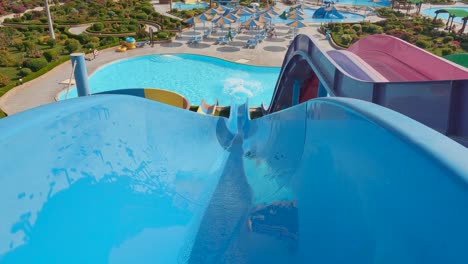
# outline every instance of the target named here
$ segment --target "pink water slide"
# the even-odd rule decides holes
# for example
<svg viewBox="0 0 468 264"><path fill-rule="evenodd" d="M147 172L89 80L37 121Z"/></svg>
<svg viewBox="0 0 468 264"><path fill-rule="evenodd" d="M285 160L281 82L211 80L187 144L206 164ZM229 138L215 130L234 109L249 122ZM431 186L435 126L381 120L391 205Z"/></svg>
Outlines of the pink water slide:
<svg viewBox="0 0 468 264"><path fill-rule="evenodd" d="M372 35L360 40L347 49L355 54L370 65L382 75L390 82L421 81L446 80L462 80L468 78L468 72L464 68L444 59L442 59L422 49L412 45L396 37L385 35Z"/></svg>

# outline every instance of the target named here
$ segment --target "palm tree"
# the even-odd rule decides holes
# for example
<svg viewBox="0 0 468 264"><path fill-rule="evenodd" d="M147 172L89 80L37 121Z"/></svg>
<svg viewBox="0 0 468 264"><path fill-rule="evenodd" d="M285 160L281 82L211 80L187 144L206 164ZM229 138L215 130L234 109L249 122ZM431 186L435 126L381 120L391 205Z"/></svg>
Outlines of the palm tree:
<svg viewBox="0 0 468 264"><path fill-rule="evenodd" d="M49 31L49 35L51 39L55 39L55 36L53 26L52 20L50 12L49 4L48 0L45 0L45 7L47 18Z"/></svg>

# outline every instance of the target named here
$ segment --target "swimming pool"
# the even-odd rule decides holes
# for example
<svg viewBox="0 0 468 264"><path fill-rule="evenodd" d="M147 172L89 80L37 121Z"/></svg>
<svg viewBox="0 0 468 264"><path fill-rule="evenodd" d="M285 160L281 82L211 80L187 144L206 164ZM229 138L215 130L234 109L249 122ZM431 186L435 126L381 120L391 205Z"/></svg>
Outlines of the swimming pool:
<svg viewBox="0 0 468 264"><path fill-rule="evenodd" d="M391 5L391 1L385 1L385 0L373 2L374 1L364 0L338 0L340 1L335 1L336 4L341 4L354 5L361 6L380 7L388 7Z"/></svg>
<svg viewBox="0 0 468 264"><path fill-rule="evenodd" d="M232 100L244 100L248 98L250 106L259 106L263 102L269 105L280 71L280 67L261 67L234 63L211 57L189 54L162 55L158 54L138 57L123 60L112 63L96 71L89 79L91 93L96 93L111 90L130 88L159 88L174 91L186 97L192 105L199 105L203 98L209 103L214 103L218 98L220 105L230 105ZM71 89L69 98L77 97L76 89ZM60 99L64 99L65 94L61 93Z"/></svg>
<svg viewBox="0 0 468 264"><path fill-rule="evenodd" d="M326 22L343 22L362 21L365 17L361 15L355 13L343 11L341 11L338 6L338 12L344 16L344 18L342 19L338 19L336 18L330 19L312 18L313 15L316 10L317 9L305 8L304 11L306 17L305 22L313 23ZM295 20L288 20L290 19L285 20L279 17L272 19L272 23L288 23L293 21Z"/></svg>
<svg viewBox="0 0 468 264"><path fill-rule="evenodd" d="M172 8L178 9L181 10L188 10L202 8L208 8L210 4L203 2L195 4L187 4L182 2L172 3Z"/></svg>
<svg viewBox="0 0 468 264"><path fill-rule="evenodd" d="M442 9L459 9L461 10L468 11L468 7L452 7L447 6L443 7L440 7L424 9L422 13L428 16L435 17L435 11ZM438 15L438 19L439 18L446 20L448 19L449 15L448 13L441 13ZM462 23L461 17L456 17L454 20L454 22Z"/></svg>

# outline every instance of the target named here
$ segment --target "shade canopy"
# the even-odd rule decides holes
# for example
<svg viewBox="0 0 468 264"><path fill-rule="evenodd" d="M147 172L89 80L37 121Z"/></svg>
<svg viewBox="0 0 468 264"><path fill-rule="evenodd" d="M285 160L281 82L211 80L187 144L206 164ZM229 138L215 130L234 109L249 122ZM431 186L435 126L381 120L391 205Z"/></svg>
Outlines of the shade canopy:
<svg viewBox="0 0 468 264"><path fill-rule="evenodd" d="M222 25L231 24L235 22L227 17L223 16L222 16L220 17L219 17L211 21L215 24L220 25Z"/></svg>
<svg viewBox="0 0 468 264"><path fill-rule="evenodd" d="M205 12L195 17L202 21L211 21L209 20L213 19L213 17Z"/></svg>
<svg viewBox="0 0 468 264"><path fill-rule="evenodd" d="M303 4L300 4L293 6L293 8L300 9L302 10L306 8L307 7Z"/></svg>
<svg viewBox="0 0 468 264"><path fill-rule="evenodd" d="M203 21L201 20L197 17L192 17L184 21L184 23L191 24L201 23Z"/></svg>
<svg viewBox="0 0 468 264"><path fill-rule="evenodd" d="M260 15L263 16L266 18L271 19L276 17L277 15L269 11L265 12Z"/></svg>
<svg viewBox="0 0 468 264"><path fill-rule="evenodd" d="M250 27L261 26L261 23L252 18L246 21L247 22L242 23L242 26L248 26Z"/></svg>
<svg viewBox="0 0 468 264"><path fill-rule="evenodd" d="M268 12L272 13L276 15L280 15L282 13L281 10L275 7L270 7L265 11Z"/></svg>
<svg viewBox="0 0 468 264"><path fill-rule="evenodd" d="M231 12L224 16L224 17L228 18L234 21L236 21L240 19L240 17L233 12Z"/></svg>
<svg viewBox="0 0 468 264"><path fill-rule="evenodd" d="M253 13L249 11L250 10L243 8L241 8L237 10L233 13L239 16L245 16L252 15Z"/></svg>
<svg viewBox="0 0 468 264"><path fill-rule="evenodd" d="M229 10L231 9L222 5L218 5L216 8L212 8L215 10L219 13L224 13L224 12Z"/></svg>
<svg viewBox="0 0 468 264"><path fill-rule="evenodd" d="M224 11L220 12L217 10L213 8L210 9L208 9L208 10L204 12L209 14L211 15L215 15L219 14L224 13Z"/></svg>
<svg viewBox="0 0 468 264"><path fill-rule="evenodd" d="M290 14L287 18L289 19L296 20L304 20L307 18L303 15L299 14L293 14L291 16Z"/></svg>
<svg viewBox="0 0 468 264"><path fill-rule="evenodd" d="M306 27L309 25L299 20L295 20L295 21L288 23L286 24L291 27L300 28Z"/></svg>

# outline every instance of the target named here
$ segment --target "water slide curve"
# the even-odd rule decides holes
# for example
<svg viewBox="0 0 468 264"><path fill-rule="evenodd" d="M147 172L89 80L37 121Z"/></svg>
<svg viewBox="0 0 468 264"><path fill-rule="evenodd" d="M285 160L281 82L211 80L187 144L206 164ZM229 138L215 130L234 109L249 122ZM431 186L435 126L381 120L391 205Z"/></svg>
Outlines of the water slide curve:
<svg viewBox="0 0 468 264"><path fill-rule="evenodd" d="M387 108L361 100L345 98L318 98L250 121L247 105L233 105L229 118L202 115L141 98L123 95L97 95L63 101L35 108L0 120L0 147L2 151L0 185L0 263L381 263L468 263L468 226L468 176L467 149L449 138L408 117Z"/></svg>
<svg viewBox="0 0 468 264"><path fill-rule="evenodd" d="M468 72L465 68L440 58L395 37L384 35L373 35L360 40L346 50L323 52L318 46L315 41L304 35L299 35L290 46L286 54L270 105L264 108L264 113L269 114L317 97L329 96L350 97L375 103L394 110L412 118L464 144L468 146Z"/></svg>

